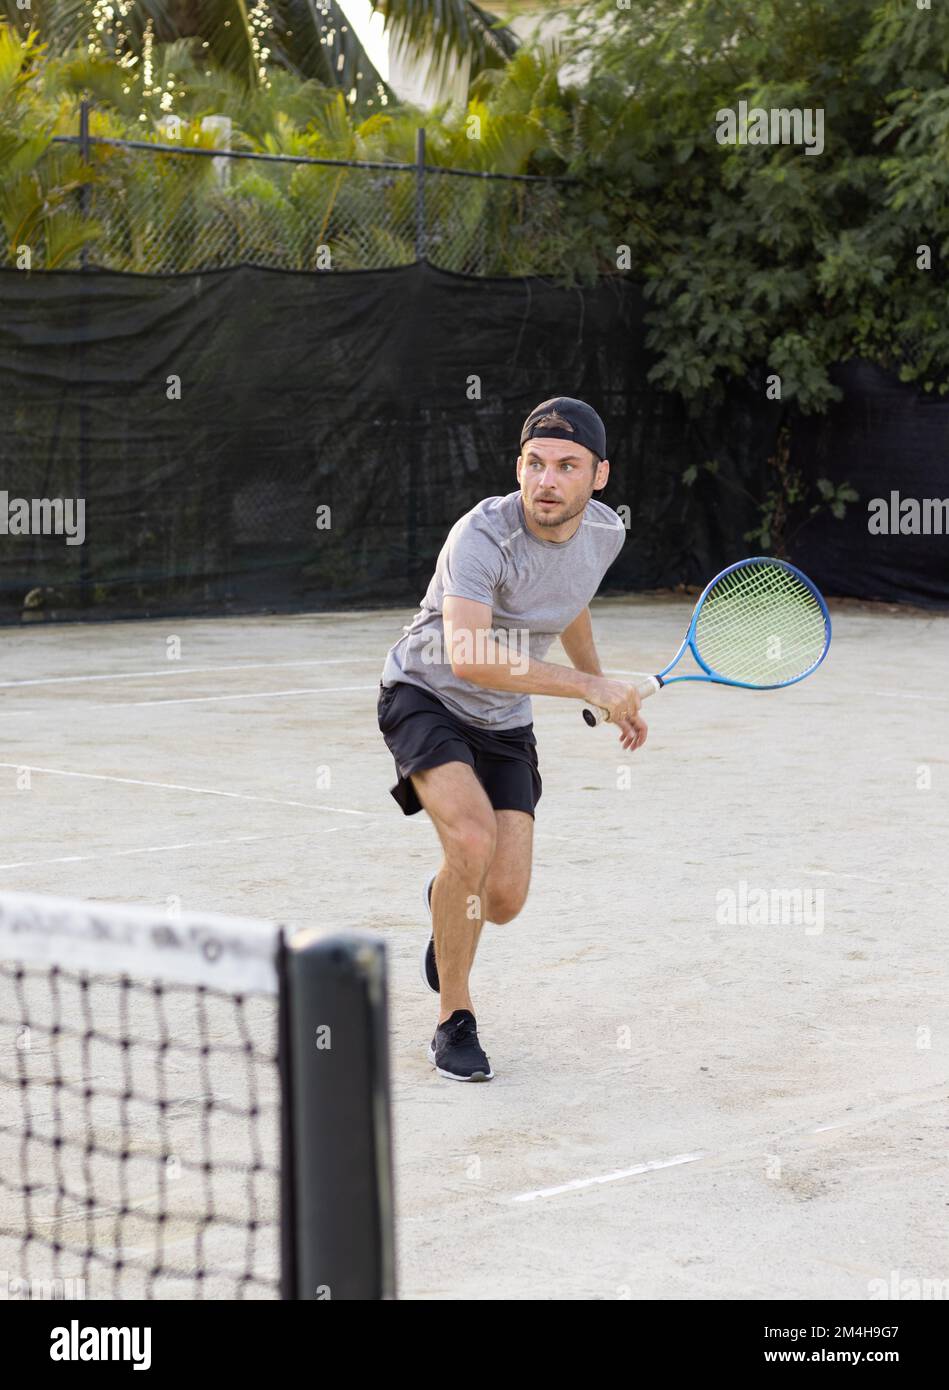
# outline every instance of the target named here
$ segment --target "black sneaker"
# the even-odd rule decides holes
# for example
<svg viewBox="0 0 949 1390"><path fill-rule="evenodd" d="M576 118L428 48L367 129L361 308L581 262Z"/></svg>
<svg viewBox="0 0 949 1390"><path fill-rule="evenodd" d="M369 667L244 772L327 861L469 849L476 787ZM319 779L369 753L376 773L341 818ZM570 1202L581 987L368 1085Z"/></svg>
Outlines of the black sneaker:
<svg viewBox="0 0 949 1390"><path fill-rule="evenodd" d="M440 1076L461 1081L483 1081L492 1079L494 1075L489 1060L480 1045L477 1034L476 1020L470 1011L460 1009L454 1011L448 1020L438 1025L428 1053L429 1059Z"/></svg>
<svg viewBox="0 0 949 1390"><path fill-rule="evenodd" d="M420 961L421 974L423 982L434 994L440 994L440 985L436 962L434 937L433 933L423 949ZM431 893L436 874L432 873L426 882L423 895L425 906L431 915Z"/></svg>

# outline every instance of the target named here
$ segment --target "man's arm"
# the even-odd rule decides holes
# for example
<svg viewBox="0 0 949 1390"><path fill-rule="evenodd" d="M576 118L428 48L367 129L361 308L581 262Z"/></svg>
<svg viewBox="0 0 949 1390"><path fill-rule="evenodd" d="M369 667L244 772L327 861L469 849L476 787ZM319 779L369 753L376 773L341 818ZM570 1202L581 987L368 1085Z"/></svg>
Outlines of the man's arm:
<svg viewBox="0 0 949 1390"><path fill-rule="evenodd" d="M577 670L601 676L602 670L594 642L591 617L589 607L585 607L577 617L560 635L560 641L569 660Z"/></svg>
<svg viewBox="0 0 949 1390"><path fill-rule="evenodd" d="M585 607L573 622L561 633L560 640L565 652L572 664L577 670L590 673L602 679L602 671L593 636L591 615L589 607ZM628 720L613 720L619 725L621 742L624 748L633 750L645 743L648 727L639 710Z"/></svg>
<svg viewBox="0 0 949 1390"><path fill-rule="evenodd" d="M448 658L453 674L476 685L528 695L550 695L584 700L609 711L610 720L619 726L624 746L637 746L645 738L645 724L639 713L640 697L634 685L605 678L598 672L592 673L530 658L526 648L522 651L520 642L502 643L492 636L492 611L488 605L455 596L446 596L442 614Z"/></svg>

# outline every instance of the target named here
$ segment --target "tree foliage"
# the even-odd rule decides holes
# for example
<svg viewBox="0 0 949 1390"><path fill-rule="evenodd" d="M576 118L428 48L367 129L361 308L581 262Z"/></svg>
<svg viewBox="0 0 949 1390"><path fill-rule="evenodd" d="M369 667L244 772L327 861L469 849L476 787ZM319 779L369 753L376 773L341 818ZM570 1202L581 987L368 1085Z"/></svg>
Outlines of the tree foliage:
<svg viewBox="0 0 949 1390"><path fill-rule="evenodd" d="M768 374L779 376L783 401L801 410L820 410L836 397L833 365L859 355L891 368L926 391L949 390L949 74L949 6L921 10L901 0L663 0L601 1L580 7L557 52L522 46L484 8L454 0L379 0L377 7L420 53L480 52L467 108L420 113L394 102L374 111L357 103L325 67L285 55L269 65L267 83L248 82L245 61L199 37L232 16L256 13L228 0L163 0L125 6L133 50L153 23L148 65L117 53L115 35L104 22L105 51L89 52L82 35L93 9L89 0L34 0L30 13L2 0L21 28L20 83L9 96L2 157L39 162L49 134L74 134L79 96L92 95L94 134L161 139L161 116L174 111L199 143L201 117L222 111L235 119L235 149L411 162L417 125L428 126L428 162L478 170L572 176L577 182L561 191L556 229L538 221L534 257L511 262L581 282L620 272L645 283L654 382L687 398L706 400L737 379L761 390ZM792 144L719 144L717 113L745 101L750 108L821 110L825 148L816 155ZM306 0L311 38L337 19L328 0ZM379 242L412 256L381 198ZM466 192L472 228L491 211L473 181ZM48 30L45 50L22 30L27 13ZM76 170L65 169L63 188L75 182Z"/></svg>
<svg viewBox="0 0 949 1390"><path fill-rule="evenodd" d="M921 10L903 0L654 0L625 9L603 0L594 7L599 24L578 21L565 44L572 62L585 62L589 73L576 89L568 167L584 181L583 197L574 201L578 221L588 223L590 251L577 273L584 277L613 268L619 245L630 247L631 273L645 280L649 303L649 344L657 355L652 379L688 398L715 394L731 379L761 385L764 372L780 374L783 398L803 410L820 410L839 395L831 377L834 364L859 356L889 367L926 390L949 391L949 8ZM750 108L821 110L825 148L810 155L798 144L719 144L717 113L745 101Z"/></svg>
<svg viewBox="0 0 949 1390"><path fill-rule="evenodd" d="M27 9L15 0L0 0L0 16L24 36L34 29L56 55L82 48L92 55L128 66L148 62L154 46L180 44L203 72L225 74L245 91L268 86L277 72L340 90L360 111L387 105L394 99L337 0L145 0L31 0ZM410 61L427 64L442 78L464 61L474 76L484 68L502 66L518 47L515 37L494 15L471 0L379 0L373 7L384 15L395 48Z"/></svg>

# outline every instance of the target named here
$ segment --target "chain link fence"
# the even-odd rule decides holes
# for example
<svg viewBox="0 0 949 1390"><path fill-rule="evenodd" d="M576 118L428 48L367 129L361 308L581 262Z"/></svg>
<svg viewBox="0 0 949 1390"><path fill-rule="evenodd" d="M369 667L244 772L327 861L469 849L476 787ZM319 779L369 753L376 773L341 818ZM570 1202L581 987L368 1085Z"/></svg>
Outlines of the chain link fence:
<svg viewBox="0 0 949 1390"><path fill-rule="evenodd" d="M482 174L425 165L423 131L415 164L352 162L249 153L90 137L85 126L82 136L58 136L47 155L52 163L65 145L81 156L80 221L89 239L66 258L57 257L57 268L91 267L136 273L177 273L247 264L290 270L362 270L402 266L423 259L440 268L475 276L556 275L569 255L563 228L563 202L570 180L521 175ZM32 249L32 268L45 269L50 261L43 238Z"/></svg>

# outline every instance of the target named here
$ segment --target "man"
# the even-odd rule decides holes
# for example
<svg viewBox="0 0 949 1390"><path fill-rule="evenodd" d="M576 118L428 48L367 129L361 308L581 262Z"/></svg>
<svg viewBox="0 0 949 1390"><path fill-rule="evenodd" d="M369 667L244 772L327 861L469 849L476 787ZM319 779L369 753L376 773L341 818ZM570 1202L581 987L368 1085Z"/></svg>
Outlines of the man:
<svg viewBox="0 0 949 1390"><path fill-rule="evenodd" d="M483 922L508 923L519 913L527 896L531 869L534 812L542 790L529 696L550 695L586 702L607 711L626 750L642 746L647 732L635 686L603 677L594 643L588 604L623 545L626 531L615 512L591 496L609 477L604 424L592 406L571 397L555 397L534 408L524 423L515 471L520 491L483 500L451 527L418 614L386 656L378 705L379 727L395 760L398 780L391 793L407 816L424 809L433 821L444 852L444 861L424 889L434 928L422 959L423 980L440 998L439 1018L428 1058L441 1076L464 1081L489 1080L494 1074L479 1041L468 981ZM557 635L574 669L542 660Z"/></svg>

